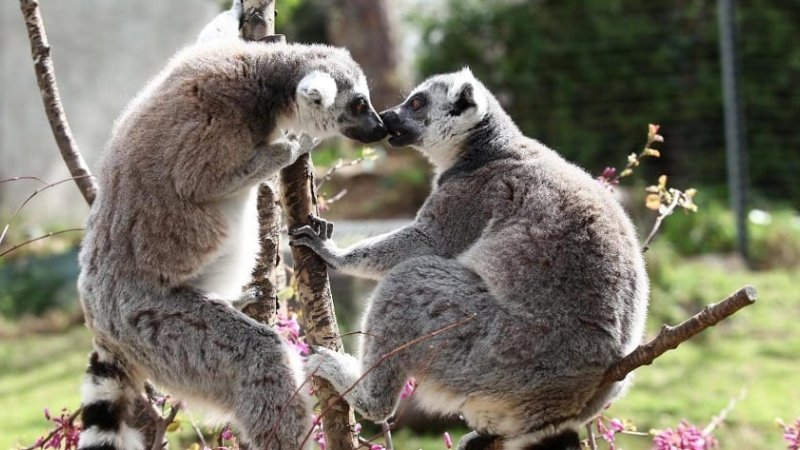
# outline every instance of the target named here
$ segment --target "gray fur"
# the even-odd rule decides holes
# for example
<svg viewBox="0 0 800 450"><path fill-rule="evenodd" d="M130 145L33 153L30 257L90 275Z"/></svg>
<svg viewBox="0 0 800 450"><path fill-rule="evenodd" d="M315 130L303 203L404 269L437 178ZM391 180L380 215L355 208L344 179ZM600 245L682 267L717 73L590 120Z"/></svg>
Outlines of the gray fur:
<svg viewBox="0 0 800 450"><path fill-rule="evenodd" d="M343 392L367 371L365 378L344 397L365 417L383 422L393 413L406 377L418 378L417 402L430 411L445 414L461 414L479 433L504 437L506 450L524 448L546 439L558 442L598 412L618 394L624 382L596 393L601 375L610 364L637 346L642 338L648 297L648 281L634 227L617 201L589 175L537 141L525 137L482 84L466 71L432 77L420 85L403 104L381 114L395 145L413 145L434 162L437 178L434 188L412 224L400 230L341 249L311 229L295 230L293 244L311 247L332 266L349 273L381 280L370 300L362 326L363 336L358 358L323 351L311 356L307 366ZM393 349L469 317L462 325L385 358ZM416 95L425 96L425 104L414 111L412 101Z"/></svg>
<svg viewBox="0 0 800 450"><path fill-rule="evenodd" d="M138 390L148 377L191 406L198 405L234 422L251 448L296 450L312 422L306 390L299 388L304 378L299 358L273 329L252 320L231 306L251 276L257 248L256 186L314 146L316 139L339 133L366 141L382 139L386 131L370 103L363 73L345 50L322 46L245 43L234 38L199 43L179 53L136 98L117 121L99 167L100 193L90 212L80 256L79 289L88 327L94 332L98 367L116 367L125 374L110 380L102 374L90 373L83 390L84 404L96 411L126 411L131 386ZM145 444L134 429L97 415L82 434L80 448L110 447L128 450L141 450ZM214 21L210 31L238 25L228 16ZM327 96L322 103L308 95L311 91ZM332 79L336 86L317 84Z"/></svg>

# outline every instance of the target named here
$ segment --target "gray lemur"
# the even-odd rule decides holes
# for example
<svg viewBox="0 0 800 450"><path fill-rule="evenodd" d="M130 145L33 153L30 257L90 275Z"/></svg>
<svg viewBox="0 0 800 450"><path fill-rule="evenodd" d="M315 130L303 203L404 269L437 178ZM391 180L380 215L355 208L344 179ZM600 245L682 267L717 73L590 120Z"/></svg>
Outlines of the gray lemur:
<svg viewBox="0 0 800 450"><path fill-rule="evenodd" d="M94 351L82 390L84 428L78 448L143 450L147 440L133 424L133 403L141 400L143 381L148 377L191 406L199 404L237 425L245 442L252 448L296 450L312 424L307 395L299 387L304 378L300 360L276 331L251 319L232 306L250 277L258 248L256 199L257 185L312 148L315 140L339 134L364 142L378 141L387 133L371 103L364 74L346 50L326 46L247 43L237 39L204 39L210 36L237 37L239 5L231 12L225 13L203 31L204 40L178 53L129 105L114 126L98 170L100 192L90 212L80 255L79 289L88 328L94 332Z"/></svg>
<svg viewBox="0 0 800 450"><path fill-rule="evenodd" d="M350 274L381 280L367 306L358 358L320 349L307 361L307 370L327 379L361 415L382 422L394 413L405 379L415 376L419 382L415 398L422 407L433 413L460 414L475 431L462 441L460 448L479 449L498 436L506 449L579 449L577 429L618 395L624 383L597 390L605 368L637 346L642 338L648 298L648 281L635 229L618 202L589 175L540 143L523 135L489 91L467 70L433 77L419 85L402 104L381 113L393 146L414 146L430 159L437 172L434 189L410 225L340 250L327 235L307 227L292 231L294 245L309 246L331 266ZM458 326L437 333L452 323ZM401 348L417 339L419 343Z"/></svg>

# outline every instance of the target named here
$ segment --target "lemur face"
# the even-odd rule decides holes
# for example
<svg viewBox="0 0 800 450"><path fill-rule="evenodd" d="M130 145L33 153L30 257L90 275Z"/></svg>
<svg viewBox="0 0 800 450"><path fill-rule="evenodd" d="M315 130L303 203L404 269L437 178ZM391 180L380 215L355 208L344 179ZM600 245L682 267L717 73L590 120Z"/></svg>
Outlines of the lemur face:
<svg viewBox="0 0 800 450"><path fill-rule="evenodd" d="M469 131L482 119L486 112L486 99L485 88L466 68L458 72L434 76L417 86L403 103L385 111L380 115L386 126L390 137L388 141L394 147L412 146L422 151L437 166L446 166L452 163Z"/></svg>
<svg viewBox="0 0 800 450"><path fill-rule="evenodd" d="M322 70L315 70L306 75L300 82L297 89L298 118L301 126L304 130L315 137L322 138L340 134L363 143L369 143L379 141L385 137L387 133L385 126L370 102L369 93L364 75L360 71L349 76L337 76L337 80L329 73Z"/></svg>

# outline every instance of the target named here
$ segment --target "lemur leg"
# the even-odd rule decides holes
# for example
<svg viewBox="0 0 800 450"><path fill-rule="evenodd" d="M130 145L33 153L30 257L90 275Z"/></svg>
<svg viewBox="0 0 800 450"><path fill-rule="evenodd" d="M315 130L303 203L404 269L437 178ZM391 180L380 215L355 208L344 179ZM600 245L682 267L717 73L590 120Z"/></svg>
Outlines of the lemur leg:
<svg viewBox="0 0 800 450"><path fill-rule="evenodd" d="M116 321L103 327L125 349L126 357L133 360L147 376L192 406L192 399L202 399L202 404L224 414L232 415L244 438L254 448L297 449L310 426L310 407L305 389L299 387L303 380L300 359L274 330L249 318L222 301L206 300L198 291L186 291L170 293L170 298L142 293L124 303Z"/></svg>
<svg viewBox="0 0 800 450"><path fill-rule="evenodd" d="M431 256L409 259L392 269L380 283L373 294L362 328L362 338L359 358L323 350L311 356L307 364L307 372L313 372L328 380L360 414L373 421L384 421L394 413L405 380L410 376L434 380L451 376L448 371L470 376L468 364L452 359L465 357L460 354L450 354L449 347L455 343L470 340L479 329L479 321L493 316L490 301L480 301L488 295L479 278L454 260Z"/></svg>

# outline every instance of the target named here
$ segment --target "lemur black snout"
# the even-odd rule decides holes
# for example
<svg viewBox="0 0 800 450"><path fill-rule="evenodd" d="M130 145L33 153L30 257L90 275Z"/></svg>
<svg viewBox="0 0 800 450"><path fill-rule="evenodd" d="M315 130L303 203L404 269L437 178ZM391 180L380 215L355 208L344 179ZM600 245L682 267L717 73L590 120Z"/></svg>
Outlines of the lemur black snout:
<svg viewBox="0 0 800 450"><path fill-rule="evenodd" d="M396 123L399 118L398 114L394 110L390 109L382 112L379 115L380 118L387 127L391 127L391 123Z"/></svg>

